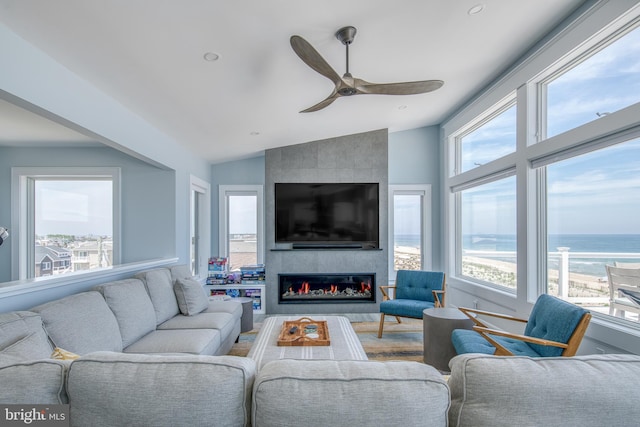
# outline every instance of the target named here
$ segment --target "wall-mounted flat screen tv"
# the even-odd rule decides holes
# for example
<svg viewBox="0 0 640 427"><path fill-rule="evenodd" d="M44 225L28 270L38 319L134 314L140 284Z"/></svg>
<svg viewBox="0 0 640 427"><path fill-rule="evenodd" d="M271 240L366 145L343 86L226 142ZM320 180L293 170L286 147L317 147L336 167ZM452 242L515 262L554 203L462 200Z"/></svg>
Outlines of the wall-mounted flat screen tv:
<svg viewBox="0 0 640 427"><path fill-rule="evenodd" d="M379 248L379 183L275 183L275 243L293 243L293 247L336 246L360 247L370 249Z"/></svg>

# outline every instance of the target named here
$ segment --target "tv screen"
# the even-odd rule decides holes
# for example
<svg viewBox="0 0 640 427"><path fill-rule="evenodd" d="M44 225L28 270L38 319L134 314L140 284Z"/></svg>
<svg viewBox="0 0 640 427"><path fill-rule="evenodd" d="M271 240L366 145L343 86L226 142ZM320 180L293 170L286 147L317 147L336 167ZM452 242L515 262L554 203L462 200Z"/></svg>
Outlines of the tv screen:
<svg viewBox="0 0 640 427"><path fill-rule="evenodd" d="M301 243L334 245L339 246L346 243L359 244L365 248L379 248L379 183L275 183L275 205L276 215L275 237L276 243Z"/></svg>

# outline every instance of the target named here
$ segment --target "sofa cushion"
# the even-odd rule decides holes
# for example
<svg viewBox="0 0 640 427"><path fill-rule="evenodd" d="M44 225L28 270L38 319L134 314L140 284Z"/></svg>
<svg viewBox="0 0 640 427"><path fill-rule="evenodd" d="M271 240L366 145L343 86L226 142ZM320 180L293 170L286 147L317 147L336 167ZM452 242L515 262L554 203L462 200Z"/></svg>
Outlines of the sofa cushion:
<svg viewBox="0 0 640 427"><path fill-rule="evenodd" d="M184 353L200 355L212 355L216 353L221 344L220 331L213 329L181 329L179 330L158 330L151 332L123 350L125 353L157 353L161 354L178 353Z"/></svg>
<svg viewBox="0 0 640 427"><path fill-rule="evenodd" d="M122 351L122 340L118 324L113 313L100 293L93 291L89 291L68 296L64 298L46 303L31 309L41 315L46 330L51 340L55 346L82 355L90 352L103 350L108 351Z"/></svg>
<svg viewBox="0 0 640 427"><path fill-rule="evenodd" d="M192 279L193 277L189 268L187 264L180 264L182 265L177 265L170 267L170 272L172 280L175 284L176 279Z"/></svg>
<svg viewBox="0 0 640 427"><path fill-rule="evenodd" d="M380 303L380 311L388 315L395 315L405 317L418 318L422 318L424 310L435 306L433 302L428 301L404 299L400 300L393 299L395 300L387 300Z"/></svg>
<svg viewBox="0 0 640 427"><path fill-rule="evenodd" d="M109 307L116 317L122 338L122 345L124 349L156 328L156 315L154 307L142 281L135 279L126 279L107 283L96 287L95 289L102 294Z"/></svg>
<svg viewBox="0 0 640 427"><path fill-rule="evenodd" d="M6 355L10 355L27 360L31 360L45 358L51 353L52 347L43 326L41 316L37 313L26 311L16 311L14 312L4 313L0 314L0 351Z"/></svg>
<svg viewBox="0 0 640 427"><path fill-rule="evenodd" d="M43 350L48 343L46 340L44 343L37 333L33 332L1 350L0 351L0 356L5 357L11 357L18 361L24 361L42 359L49 356L43 356Z"/></svg>
<svg viewBox="0 0 640 427"><path fill-rule="evenodd" d="M235 319L240 319L242 315L243 311L242 305L240 302L233 299L228 300L219 300L209 301L208 308L203 312L207 313L211 312L212 313L223 312L227 313L232 314Z"/></svg>
<svg viewBox="0 0 640 427"><path fill-rule="evenodd" d="M67 363L55 360L36 360L4 366L0 365L0 385L0 403L5 404L61 404L67 402L64 384L66 375Z"/></svg>
<svg viewBox="0 0 640 427"><path fill-rule="evenodd" d="M370 361L296 360L281 359L269 362L260 369L254 385L252 408L253 427L312 426L446 426L449 403L449 390L443 378L433 367L415 362L376 362Z"/></svg>
<svg viewBox="0 0 640 427"><path fill-rule="evenodd" d="M450 363L451 375L449 381L452 402L449 414L450 426L493 426L547 426L552 425L575 426L636 425L640 415L640 407L637 403L637 392L640 381L640 356L626 355L599 355L545 358L507 357L473 354L456 356Z"/></svg>
<svg viewBox="0 0 640 427"><path fill-rule="evenodd" d="M255 374L255 364L251 359L229 356L155 356L106 353L93 353L72 363L68 377L68 391L70 398L71 425L78 426L96 425L96 419L102 426L118 426L126 424L132 426L209 426L213 425L240 426L250 425L250 397Z"/></svg>
<svg viewBox="0 0 640 427"><path fill-rule="evenodd" d="M196 281L191 279L177 279L174 285L174 290L180 311L184 315L191 316L201 312L208 308L209 304L208 296L202 285Z"/></svg>
<svg viewBox="0 0 640 427"><path fill-rule="evenodd" d="M493 355L496 349L491 343L478 333L472 330L460 329L455 329L451 335L451 340L457 354L476 353L481 353ZM541 357L526 342L508 337L502 337L494 335L489 335L499 343L502 344L512 352L516 356Z"/></svg>
<svg viewBox="0 0 640 427"><path fill-rule="evenodd" d="M226 340L233 330L236 320L232 314L226 313L208 313L204 312L191 316L178 315L158 326L158 329L216 329L220 331L222 341Z"/></svg>
<svg viewBox="0 0 640 427"><path fill-rule="evenodd" d="M138 273L134 276L141 280L145 285L153 304L156 315L156 324L159 324L171 318L179 313L179 308L176 299L173 287L173 283L170 272L167 268L159 268Z"/></svg>

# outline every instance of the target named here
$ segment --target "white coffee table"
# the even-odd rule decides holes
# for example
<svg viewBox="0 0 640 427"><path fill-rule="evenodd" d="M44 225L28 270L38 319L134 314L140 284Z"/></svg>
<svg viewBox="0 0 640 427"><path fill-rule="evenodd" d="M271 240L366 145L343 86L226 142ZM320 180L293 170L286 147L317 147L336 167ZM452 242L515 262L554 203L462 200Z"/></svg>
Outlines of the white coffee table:
<svg viewBox="0 0 640 427"><path fill-rule="evenodd" d="M368 360L366 354L359 340L348 319L342 316L321 316L309 315L314 320L326 320L331 344L327 346L278 346L277 342L284 320L298 320L301 316L276 316L266 318L247 357L254 359L258 370L269 361L280 359L318 359L341 360Z"/></svg>

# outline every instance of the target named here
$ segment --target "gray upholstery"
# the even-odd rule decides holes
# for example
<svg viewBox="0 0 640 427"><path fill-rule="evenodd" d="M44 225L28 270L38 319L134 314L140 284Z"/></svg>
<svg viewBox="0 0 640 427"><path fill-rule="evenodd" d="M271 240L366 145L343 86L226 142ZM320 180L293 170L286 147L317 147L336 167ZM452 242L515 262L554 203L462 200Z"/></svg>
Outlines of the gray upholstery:
<svg viewBox="0 0 640 427"><path fill-rule="evenodd" d="M124 349L125 353L158 353L162 354L175 353L185 353L201 355L211 355L215 354L221 343L220 332L214 329L181 329L179 330L156 330L148 334Z"/></svg>
<svg viewBox="0 0 640 427"><path fill-rule="evenodd" d="M184 279L189 278L189 279L193 278L190 270L188 265L184 264L181 264L170 267L170 272L171 278L174 283L178 279Z"/></svg>
<svg viewBox="0 0 640 427"><path fill-rule="evenodd" d="M466 354L455 357L450 363L451 375L449 382L452 402L449 417L450 427L467 426L484 427L517 426L522 427L531 426L596 427L612 425L624 426L637 425L640 415L640 407L637 403L638 387L640 383L640 356L626 355L592 355L588 356L539 358L519 357L502 357L480 354Z"/></svg>
<svg viewBox="0 0 640 427"><path fill-rule="evenodd" d="M106 426L153 426L157 427L194 426L245 426L250 424L250 397L255 374L255 365L251 359L229 356L218 357L194 356L155 356L106 353L94 353L73 363L68 374L68 393L70 397L71 426L101 425Z"/></svg>
<svg viewBox="0 0 640 427"><path fill-rule="evenodd" d="M165 268L159 268L135 274L135 277L143 281L146 287L154 307L156 314L156 324L159 324L171 318L179 313L179 309L173 288L173 281L169 270Z"/></svg>
<svg viewBox="0 0 640 427"><path fill-rule="evenodd" d="M76 294L35 307L31 310L38 313L42 316L45 329L54 345L80 355L95 351L122 351L122 339L116 318L100 293L93 291Z"/></svg>
<svg viewBox="0 0 640 427"><path fill-rule="evenodd" d="M44 358L48 358L53 350L43 326L41 316L37 313L26 311L15 311L17 312L4 313L0 314L0 353L6 356L10 355L17 358L21 358L25 360Z"/></svg>
<svg viewBox="0 0 640 427"><path fill-rule="evenodd" d="M177 279L174 284L174 290L180 311L184 315L191 316L200 313L208 308L209 302L208 297L202 285L193 279Z"/></svg>
<svg viewBox="0 0 640 427"><path fill-rule="evenodd" d="M228 313L200 313L194 316L187 316L179 315L158 326L158 330L171 329L216 329L220 331L222 340L226 339L231 333L235 322L232 315Z"/></svg>
<svg viewBox="0 0 640 427"><path fill-rule="evenodd" d="M122 338L122 346L125 348L156 329L156 315L154 307L142 281L135 279L126 279L107 283L96 287L95 289L102 294L107 304L116 317Z"/></svg>
<svg viewBox="0 0 640 427"><path fill-rule="evenodd" d="M22 338L0 351L0 366L5 365L10 361L17 362L28 361L28 360L48 358L52 351L45 352L49 344L48 341L44 341L39 337L37 333L33 332Z"/></svg>
<svg viewBox="0 0 640 427"><path fill-rule="evenodd" d="M236 319L240 319L242 315L243 310L242 305L239 301L231 300L225 301L210 301L205 313L210 312L226 312L232 314Z"/></svg>
<svg viewBox="0 0 640 427"><path fill-rule="evenodd" d="M25 362L0 367L0 404L57 404L66 403L67 399L64 385L68 363L56 360L39 360L35 361Z"/></svg>
<svg viewBox="0 0 640 427"><path fill-rule="evenodd" d="M316 360L296 360L284 359L270 362L261 368L254 384L252 407L252 422L254 427L341 426L446 426L449 397L447 385L443 378L433 367L415 362L387 362Z"/></svg>

